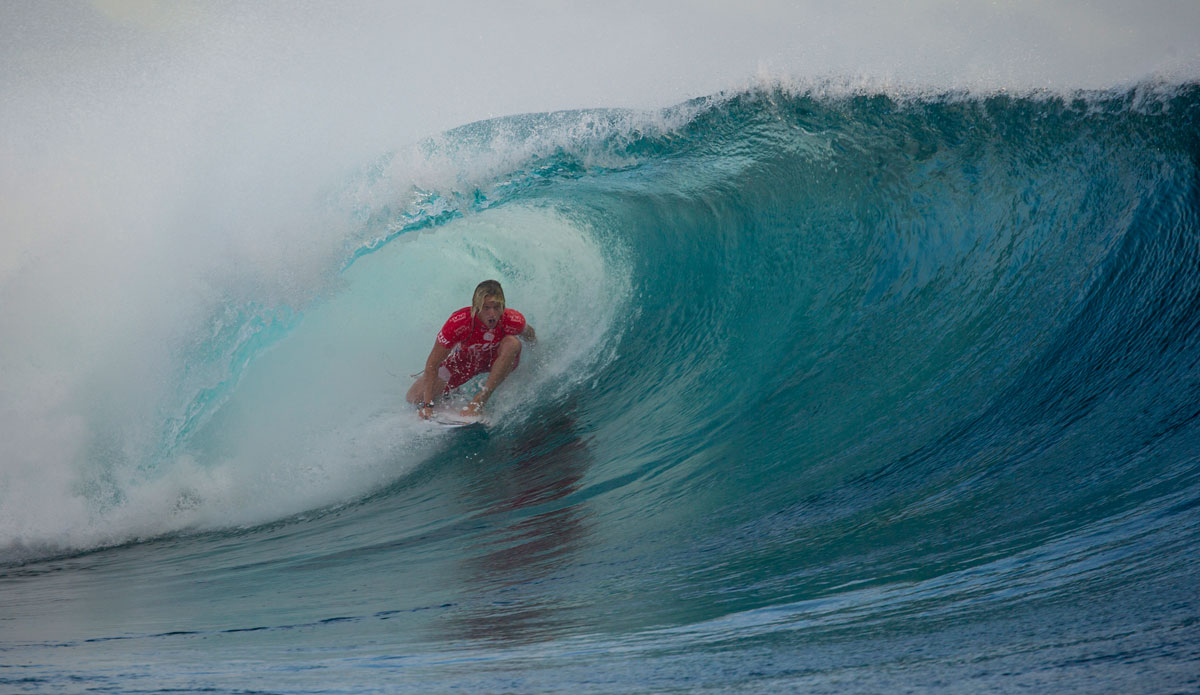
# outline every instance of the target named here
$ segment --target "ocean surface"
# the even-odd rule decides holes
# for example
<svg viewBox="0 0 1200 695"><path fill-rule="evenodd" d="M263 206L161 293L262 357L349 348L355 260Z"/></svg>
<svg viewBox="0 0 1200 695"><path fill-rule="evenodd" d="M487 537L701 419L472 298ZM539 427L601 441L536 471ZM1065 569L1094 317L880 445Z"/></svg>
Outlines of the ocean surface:
<svg viewBox="0 0 1200 695"><path fill-rule="evenodd" d="M322 264L290 295L263 290L255 273L218 274L168 331L103 353L8 351L13 379L55 399L32 415L7 403L10 443L0 491L0 690L6 693L1200 693L1200 87L1145 83L1115 90L1071 93L918 93L756 86L650 111L603 109L513 115L472 123L365 162L315 202L336 237L287 241L319 246ZM540 337L489 405L491 425L453 432L421 423L402 398L445 320L484 278L497 278ZM58 394L53 373L66 362L87 376Z"/></svg>

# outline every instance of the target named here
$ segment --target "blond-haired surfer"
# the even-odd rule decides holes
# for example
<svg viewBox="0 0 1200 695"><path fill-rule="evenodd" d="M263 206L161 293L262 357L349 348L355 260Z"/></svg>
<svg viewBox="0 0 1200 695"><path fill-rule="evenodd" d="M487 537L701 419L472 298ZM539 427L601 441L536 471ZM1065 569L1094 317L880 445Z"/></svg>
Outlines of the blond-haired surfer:
<svg viewBox="0 0 1200 695"><path fill-rule="evenodd" d="M439 331L422 373L407 393L406 399L417 406L419 416L426 419L431 416L436 397L444 396L478 374L486 371L489 375L483 388L461 412L462 416L478 416L493 393L519 364L523 340L531 344L537 341L535 332L520 312L506 307L503 290L499 282L486 279L475 288L471 305L454 312Z"/></svg>

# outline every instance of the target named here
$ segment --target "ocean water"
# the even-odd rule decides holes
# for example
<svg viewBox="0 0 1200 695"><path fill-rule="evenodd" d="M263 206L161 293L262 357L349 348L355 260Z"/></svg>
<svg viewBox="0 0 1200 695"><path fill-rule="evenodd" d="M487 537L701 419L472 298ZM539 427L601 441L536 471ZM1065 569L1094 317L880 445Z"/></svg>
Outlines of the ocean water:
<svg viewBox="0 0 1200 695"><path fill-rule="evenodd" d="M284 185L253 191L254 205L214 210L248 179L242 170L162 207L162 185L121 172L132 192L93 179L70 194L115 193L124 204L147 200L148 226L171 220L182 232L166 244L129 221L102 240L39 246L0 265L0 436L0 691L16 693L782 693L1197 693L1200 679L1200 87L1156 80L1091 91L910 90L817 81L763 81L655 109L595 108L492 117L365 157L306 198ZM483 278L497 278L540 336L490 405L490 426L452 432L421 423L402 398L444 320Z"/></svg>
<svg viewBox="0 0 1200 695"><path fill-rule="evenodd" d="M178 344L145 419L126 424L102 409L76 414L81 444L62 488L26 469L9 474L4 496L2 681L6 692L1017 692L1194 692L1200 685L1200 217L1200 90L1148 87L1066 97L825 95L767 88L700 99L655 113L597 110L504 117L463 126L363 168L330 203L362 230L329 283L299 306L218 302ZM491 427L450 432L420 424L401 398L441 322L483 277L498 277L541 336L492 403ZM486 163L440 190L394 185L415 158Z"/></svg>

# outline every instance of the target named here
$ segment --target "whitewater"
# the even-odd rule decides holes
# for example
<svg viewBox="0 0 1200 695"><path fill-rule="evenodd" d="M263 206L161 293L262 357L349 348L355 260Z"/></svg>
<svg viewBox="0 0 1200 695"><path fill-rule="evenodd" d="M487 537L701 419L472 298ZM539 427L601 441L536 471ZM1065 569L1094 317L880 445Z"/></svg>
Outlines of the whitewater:
<svg viewBox="0 0 1200 695"><path fill-rule="evenodd" d="M6 692L555 693L1195 692L1200 683L1200 176L1200 9L1168 1L1129 11L1115 3L815 7L777 3L537 6L96 2L7 4L0 12L0 197L0 688ZM452 431L423 424L403 398L443 322L484 278L497 278L540 337L489 405L489 427Z"/></svg>

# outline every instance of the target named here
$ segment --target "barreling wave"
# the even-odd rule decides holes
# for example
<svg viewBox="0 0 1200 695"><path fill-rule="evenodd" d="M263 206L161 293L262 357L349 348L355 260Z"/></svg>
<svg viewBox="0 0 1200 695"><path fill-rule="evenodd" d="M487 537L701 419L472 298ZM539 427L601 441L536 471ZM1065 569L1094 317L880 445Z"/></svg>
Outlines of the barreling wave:
<svg viewBox="0 0 1200 695"><path fill-rule="evenodd" d="M13 559L191 531L259 537L258 523L307 524L305 550L286 544L261 549L279 567L339 556L356 572L388 572L406 582L404 605L439 605L446 589L418 579L444 562L467 568L460 590L484 596L463 609L448 601L436 633L470 641L501 633L538 640L586 633L634 634L655 647L758 639L801 629L835 634L861 625L908 635L907 619L957 620L1035 605L1058 610L1072 601L1109 602L1151 586L1177 592L1198 550L1200 408L1200 88L1189 85L1083 95L896 96L767 88L688 103L657 114L602 110L516 116L472 124L378 161L338 201L358 227L338 257L339 280L302 307L225 306L200 327L163 398L165 414L140 450L107 431L108 455L74 461L76 514L55 528L15 524L2 540ZM494 401L496 424L485 434L453 437L421 427L399 400L441 321L484 276L497 277L543 338ZM486 605L502 592L510 603L536 602L528 615ZM217 556L210 571L235 578L241 570ZM1115 619L1095 629L1119 633L1128 623ZM687 632L636 632L686 624ZM1167 607L1154 619L1183 622Z"/></svg>

